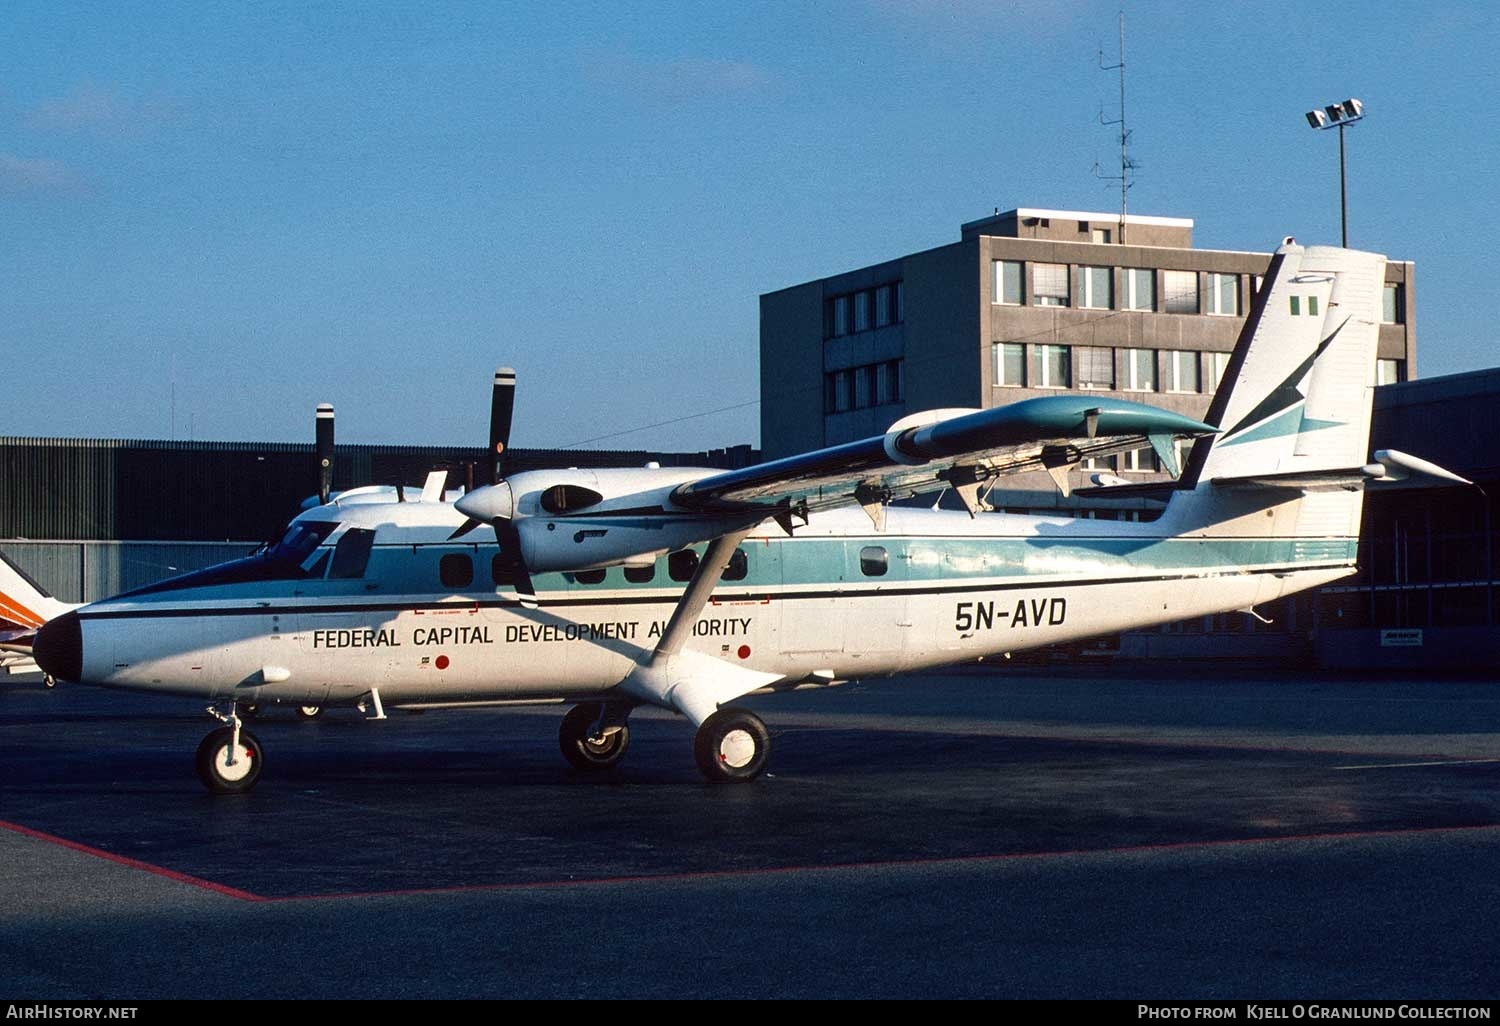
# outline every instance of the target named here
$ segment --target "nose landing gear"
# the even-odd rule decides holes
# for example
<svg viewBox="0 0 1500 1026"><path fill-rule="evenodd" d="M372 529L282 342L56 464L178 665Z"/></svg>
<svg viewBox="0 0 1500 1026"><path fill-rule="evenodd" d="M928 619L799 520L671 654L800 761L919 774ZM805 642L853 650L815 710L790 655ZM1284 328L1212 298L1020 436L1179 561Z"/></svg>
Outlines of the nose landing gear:
<svg viewBox="0 0 1500 1026"><path fill-rule="evenodd" d="M264 767L263 753L259 742L249 731L242 728L238 712L233 707L227 716L210 708L210 712L226 724L207 733L198 747L195 757L195 767L199 779L210 792L217 794L243 793L252 789L259 779Z"/></svg>

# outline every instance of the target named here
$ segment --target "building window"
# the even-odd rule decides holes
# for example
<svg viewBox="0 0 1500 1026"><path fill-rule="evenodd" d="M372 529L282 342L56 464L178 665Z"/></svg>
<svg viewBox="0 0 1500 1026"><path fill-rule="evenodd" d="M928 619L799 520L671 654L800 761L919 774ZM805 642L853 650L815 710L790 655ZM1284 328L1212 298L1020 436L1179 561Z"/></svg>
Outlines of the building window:
<svg viewBox="0 0 1500 1026"><path fill-rule="evenodd" d="M1168 313L1195 314L1199 312L1199 302L1197 276L1196 272L1168 270L1163 272L1164 303L1163 310Z"/></svg>
<svg viewBox="0 0 1500 1026"><path fill-rule="evenodd" d="M1169 384L1168 391L1197 393L1201 391L1201 381L1199 359L1199 353L1191 351L1167 351Z"/></svg>
<svg viewBox="0 0 1500 1026"><path fill-rule="evenodd" d="M902 401L902 359L898 359L825 373L825 414L832 414Z"/></svg>
<svg viewBox="0 0 1500 1026"><path fill-rule="evenodd" d="M1126 374L1126 389L1132 391L1155 392L1157 387L1157 355L1155 349L1127 349L1125 362Z"/></svg>
<svg viewBox="0 0 1500 1026"><path fill-rule="evenodd" d="M1026 369L1025 346L1020 343L996 343L993 347L995 364L994 371L994 383L998 386L1023 387L1026 385Z"/></svg>
<svg viewBox="0 0 1500 1026"><path fill-rule="evenodd" d="M1114 367L1114 353L1111 348L1078 346L1074 348L1073 352L1076 387L1087 390L1112 390L1115 384Z"/></svg>
<svg viewBox="0 0 1500 1026"><path fill-rule="evenodd" d="M1383 289L1383 308L1382 319L1384 323L1396 324L1405 322L1404 299L1404 287L1398 283L1386 283Z"/></svg>
<svg viewBox="0 0 1500 1026"><path fill-rule="evenodd" d="M1155 298L1155 270L1144 268L1127 268L1124 273L1126 290L1124 308L1132 310L1154 311L1156 307Z"/></svg>
<svg viewBox="0 0 1500 1026"><path fill-rule="evenodd" d="M901 401L902 360L896 359L876 365L876 386L877 404L896 403Z"/></svg>
<svg viewBox="0 0 1500 1026"><path fill-rule="evenodd" d="M1035 348L1039 350L1040 377L1039 388L1071 388L1071 356L1070 347L1065 345L1042 345Z"/></svg>
<svg viewBox="0 0 1500 1026"><path fill-rule="evenodd" d="M1238 292L1238 276L1233 274L1209 273L1208 278L1208 287L1209 313L1214 315L1235 316L1239 315Z"/></svg>
<svg viewBox="0 0 1500 1026"><path fill-rule="evenodd" d="M1154 472L1157 468L1157 462L1153 449L1149 448L1130 450L1119 455L1119 467L1122 472Z"/></svg>
<svg viewBox="0 0 1500 1026"><path fill-rule="evenodd" d="M854 304L853 323L855 332L861 332L869 330L871 326L871 293L867 291L861 291L854 294L853 298Z"/></svg>
<svg viewBox="0 0 1500 1026"><path fill-rule="evenodd" d="M1032 300L1034 305L1066 307L1070 305L1069 298L1068 265L1062 264L1050 264L1034 263L1032 267Z"/></svg>
<svg viewBox="0 0 1500 1026"><path fill-rule="evenodd" d="M1405 360L1379 359L1377 363L1377 385L1383 385L1397 383L1405 380Z"/></svg>
<svg viewBox="0 0 1500 1026"><path fill-rule="evenodd" d="M892 285L883 285L875 290L875 305L874 314L875 328L884 327L892 323L891 311Z"/></svg>
<svg viewBox="0 0 1500 1026"><path fill-rule="evenodd" d="M852 373L854 380L854 407L858 410L872 405L872 398L874 379L874 365L852 369Z"/></svg>
<svg viewBox="0 0 1500 1026"><path fill-rule="evenodd" d="M1213 352L1204 354L1205 358L1208 362L1208 372L1213 389L1217 390L1222 380L1232 354L1227 352Z"/></svg>
<svg viewBox="0 0 1500 1026"><path fill-rule="evenodd" d="M473 582L473 562L467 554L451 553L440 557L439 572L441 583L447 588L465 588Z"/></svg>
<svg viewBox="0 0 1500 1026"><path fill-rule="evenodd" d="M1080 280L1082 292L1081 306L1086 308L1109 309L1113 306L1112 284L1113 280L1113 269L1109 267L1084 266L1080 268Z"/></svg>
<svg viewBox="0 0 1500 1026"><path fill-rule="evenodd" d="M885 548L878 546L866 546L861 548L859 555L862 575L875 577L884 576L888 570L888 556Z"/></svg>
<svg viewBox="0 0 1500 1026"><path fill-rule="evenodd" d="M852 408L854 383L853 378L853 371L847 369L826 373L825 378L825 411L830 414L844 412Z"/></svg>
<svg viewBox="0 0 1500 1026"><path fill-rule="evenodd" d="M1110 244L1112 241L1112 230L1107 228L1091 228L1091 242L1098 244Z"/></svg>
<svg viewBox="0 0 1500 1026"><path fill-rule="evenodd" d="M1009 305L1020 305L1023 300L1023 263L1019 261L997 260L993 262L994 280L993 303Z"/></svg>

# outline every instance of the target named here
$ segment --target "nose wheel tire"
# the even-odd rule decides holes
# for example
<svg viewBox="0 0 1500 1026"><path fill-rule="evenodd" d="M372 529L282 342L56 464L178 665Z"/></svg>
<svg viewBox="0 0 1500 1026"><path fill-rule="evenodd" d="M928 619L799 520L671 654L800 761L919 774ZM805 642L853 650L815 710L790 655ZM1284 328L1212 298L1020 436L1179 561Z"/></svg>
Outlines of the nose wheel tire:
<svg viewBox="0 0 1500 1026"><path fill-rule="evenodd" d="M770 753L769 731L759 717L746 710L731 707L719 710L706 719L697 731L694 741L694 755L700 770L711 783L749 782L763 772Z"/></svg>
<svg viewBox="0 0 1500 1026"><path fill-rule="evenodd" d="M596 771L613 767L622 759L628 747L629 739L628 727L624 725L603 735L594 736L594 728L603 710L598 703L584 703L575 706L564 716L559 731L559 741L562 754L571 765L580 770Z"/></svg>
<svg viewBox="0 0 1500 1026"><path fill-rule="evenodd" d="M239 744L234 748L232 765L230 759L233 731L231 727L221 727L210 732L198 746L195 761L198 778L210 792L217 794L243 793L253 789L264 768L263 753L257 739L248 731L242 728L239 733Z"/></svg>

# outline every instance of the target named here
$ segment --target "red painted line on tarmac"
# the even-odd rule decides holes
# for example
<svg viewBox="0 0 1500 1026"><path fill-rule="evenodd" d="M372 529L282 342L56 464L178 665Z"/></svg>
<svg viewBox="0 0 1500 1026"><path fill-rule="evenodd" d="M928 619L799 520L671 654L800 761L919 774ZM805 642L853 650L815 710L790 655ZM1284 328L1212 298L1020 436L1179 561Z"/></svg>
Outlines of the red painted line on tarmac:
<svg viewBox="0 0 1500 1026"><path fill-rule="evenodd" d="M0 828L24 836L50 843L77 852L240 900L258 902L267 900L258 895L142 861L69 840L0 819Z"/></svg>
<svg viewBox="0 0 1500 1026"><path fill-rule="evenodd" d="M259 895L1 820L1 829L242 901L266 904L414 896L556 889L724 879L744 879L802 873L835 873L856 870L975 865L1028 860L1045 860L1066 857L1184 851L1304 841L1362 839L1484 831L1500 828L1500 824L1477 824L1467 826L1315 833L1106 847L882 860L821 865L801 865L568 879L276 896Z"/></svg>
<svg viewBox="0 0 1500 1026"><path fill-rule="evenodd" d="M958 866L1024 860L1039 860L1073 856L1106 855L1176 851L1302 841L1360 839L1495 830L1500 824L1478 824L1466 826L1320 833L1136 845L1108 848L984 854L812 865L763 867L734 870L717 870L544 881L505 883L264 897L255 899L267 903L287 903L308 901L555 889L650 883L672 883L705 880L746 878L801 873L830 873L854 870L939 866Z"/></svg>

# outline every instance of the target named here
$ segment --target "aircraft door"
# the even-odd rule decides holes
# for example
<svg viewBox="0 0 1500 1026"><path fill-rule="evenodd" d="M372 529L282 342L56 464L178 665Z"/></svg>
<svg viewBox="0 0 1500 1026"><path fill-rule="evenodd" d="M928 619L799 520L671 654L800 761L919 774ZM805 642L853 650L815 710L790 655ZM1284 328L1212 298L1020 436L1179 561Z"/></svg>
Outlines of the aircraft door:
<svg viewBox="0 0 1500 1026"><path fill-rule="evenodd" d="M790 655L832 654L842 652L844 647L843 608L840 601L845 585L844 541L817 538L802 539L792 538L781 543L782 594L777 602L780 610L778 640L782 654Z"/></svg>

